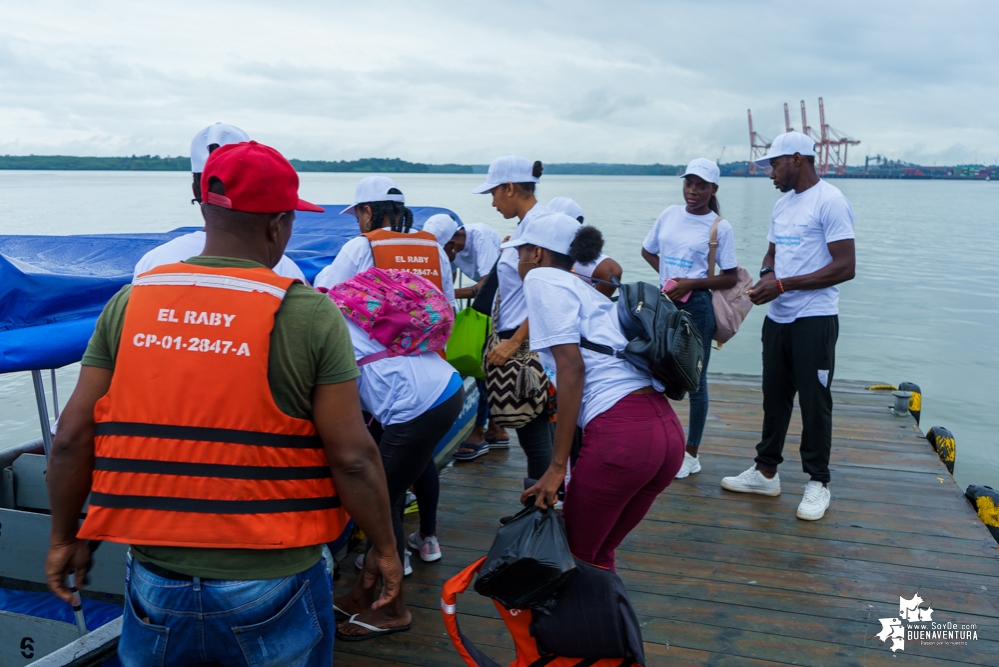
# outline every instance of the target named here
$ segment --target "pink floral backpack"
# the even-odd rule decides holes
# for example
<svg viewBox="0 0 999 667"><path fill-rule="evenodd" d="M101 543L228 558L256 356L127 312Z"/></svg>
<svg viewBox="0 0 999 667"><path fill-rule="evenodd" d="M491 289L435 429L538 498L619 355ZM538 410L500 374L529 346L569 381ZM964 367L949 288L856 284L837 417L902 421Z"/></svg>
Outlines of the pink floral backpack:
<svg viewBox="0 0 999 667"><path fill-rule="evenodd" d="M364 357L357 362L359 366L392 356L409 356L427 352L443 350L450 335L454 319L454 312L445 295L428 280L403 270L372 267L344 282L334 286L328 291L328 295L348 318L367 332L370 337L385 346L386 350Z"/></svg>

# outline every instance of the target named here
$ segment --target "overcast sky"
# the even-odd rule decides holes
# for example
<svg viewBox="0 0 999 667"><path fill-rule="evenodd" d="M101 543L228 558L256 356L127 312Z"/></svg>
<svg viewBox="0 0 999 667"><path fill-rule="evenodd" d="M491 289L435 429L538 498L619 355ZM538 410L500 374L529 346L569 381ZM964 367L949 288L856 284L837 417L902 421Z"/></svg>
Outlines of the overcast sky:
<svg viewBox="0 0 999 667"><path fill-rule="evenodd" d="M453 0L430 2L173 1L169 2L0 0L0 154L188 155L190 139L198 129L214 121L232 122L289 157L330 160L385 156L428 162L486 163L500 154L515 153L549 162L682 163L698 155L730 161L749 157L746 108L752 108L758 132L771 138L783 130L783 102L790 103L792 127L800 129L800 99L807 102L810 126L819 125L817 98L823 96L829 125L863 142L851 149L851 164L875 153L927 164L999 161L999 2L907 2L595 1L541 2Z"/></svg>

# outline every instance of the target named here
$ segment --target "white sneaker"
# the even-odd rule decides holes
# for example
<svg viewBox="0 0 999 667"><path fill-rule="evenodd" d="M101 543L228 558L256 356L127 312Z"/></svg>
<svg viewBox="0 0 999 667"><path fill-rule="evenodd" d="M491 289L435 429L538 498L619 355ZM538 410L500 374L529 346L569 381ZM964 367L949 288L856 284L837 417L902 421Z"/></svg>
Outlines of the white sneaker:
<svg viewBox="0 0 999 667"><path fill-rule="evenodd" d="M684 457L683 462L679 471L676 475L674 479L682 479L687 477L691 474L695 474L701 471L701 466L697 457L692 456L688 453L684 451Z"/></svg>
<svg viewBox="0 0 999 667"><path fill-rule="evenodd" d="M812 480L805 485L803 498L797 509L796 515L798 519L813 521L821 519L830 505L831 493L828 488L820 482Z"/></svg>
<svg viewBox="0 0 999 667"><path fill-rule="evenodd" d="M779 496L781 491L779 475L775 474L773 478L769 479L753 466L737 476L724 477L721 482L721 487L732 492L751 493L768 496Z"/></svg>
<svg viewBox="0 0 999 667"><path fill-rule="evenodd" d="M407 548L404 552L404 577L407 577L413 574L413 570L410 563L410 552ZM357 570L363 570L365 558L365 554L361 553L356 559L354 565Z"/></svg>

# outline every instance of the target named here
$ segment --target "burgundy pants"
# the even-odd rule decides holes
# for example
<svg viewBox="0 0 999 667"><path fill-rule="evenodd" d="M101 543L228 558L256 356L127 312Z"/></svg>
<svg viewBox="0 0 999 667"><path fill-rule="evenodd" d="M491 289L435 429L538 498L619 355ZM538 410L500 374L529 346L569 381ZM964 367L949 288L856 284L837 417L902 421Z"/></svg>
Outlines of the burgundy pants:
<svg viewBox="0 0 999 667"><path fill-rule="evenodd" d="M632 529L642 520L657 497L671 482L681 467L685 443L682 427L667 399L658 393L626 395L610 409L590 421L585 428L578 458L571 471L571 477L564 500L563 516L572 553L581 560L614 570L614 551Z"/></svg>

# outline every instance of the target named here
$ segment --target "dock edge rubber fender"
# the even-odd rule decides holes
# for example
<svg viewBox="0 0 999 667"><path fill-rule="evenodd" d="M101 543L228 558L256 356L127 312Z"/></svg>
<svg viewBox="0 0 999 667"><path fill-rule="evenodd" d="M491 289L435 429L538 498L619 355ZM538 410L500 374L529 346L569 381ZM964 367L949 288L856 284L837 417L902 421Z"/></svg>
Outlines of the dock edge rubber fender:
<svg viewBox="0 0 999 667"><path fill-rule="evenodd" d="M986 526L995 540L999 543L999 492L988 486L970 485L966 489L965 496L976 510L979 517Z"/></svg>
<svg viewBox="0 0 999 667"><path fill-rule="evenodd" d="M956 453L956 445L954 435L947 429L940 426L934 426L928 430L926 437L933 449L944 464L949 472L953 475Z"/></svg>

